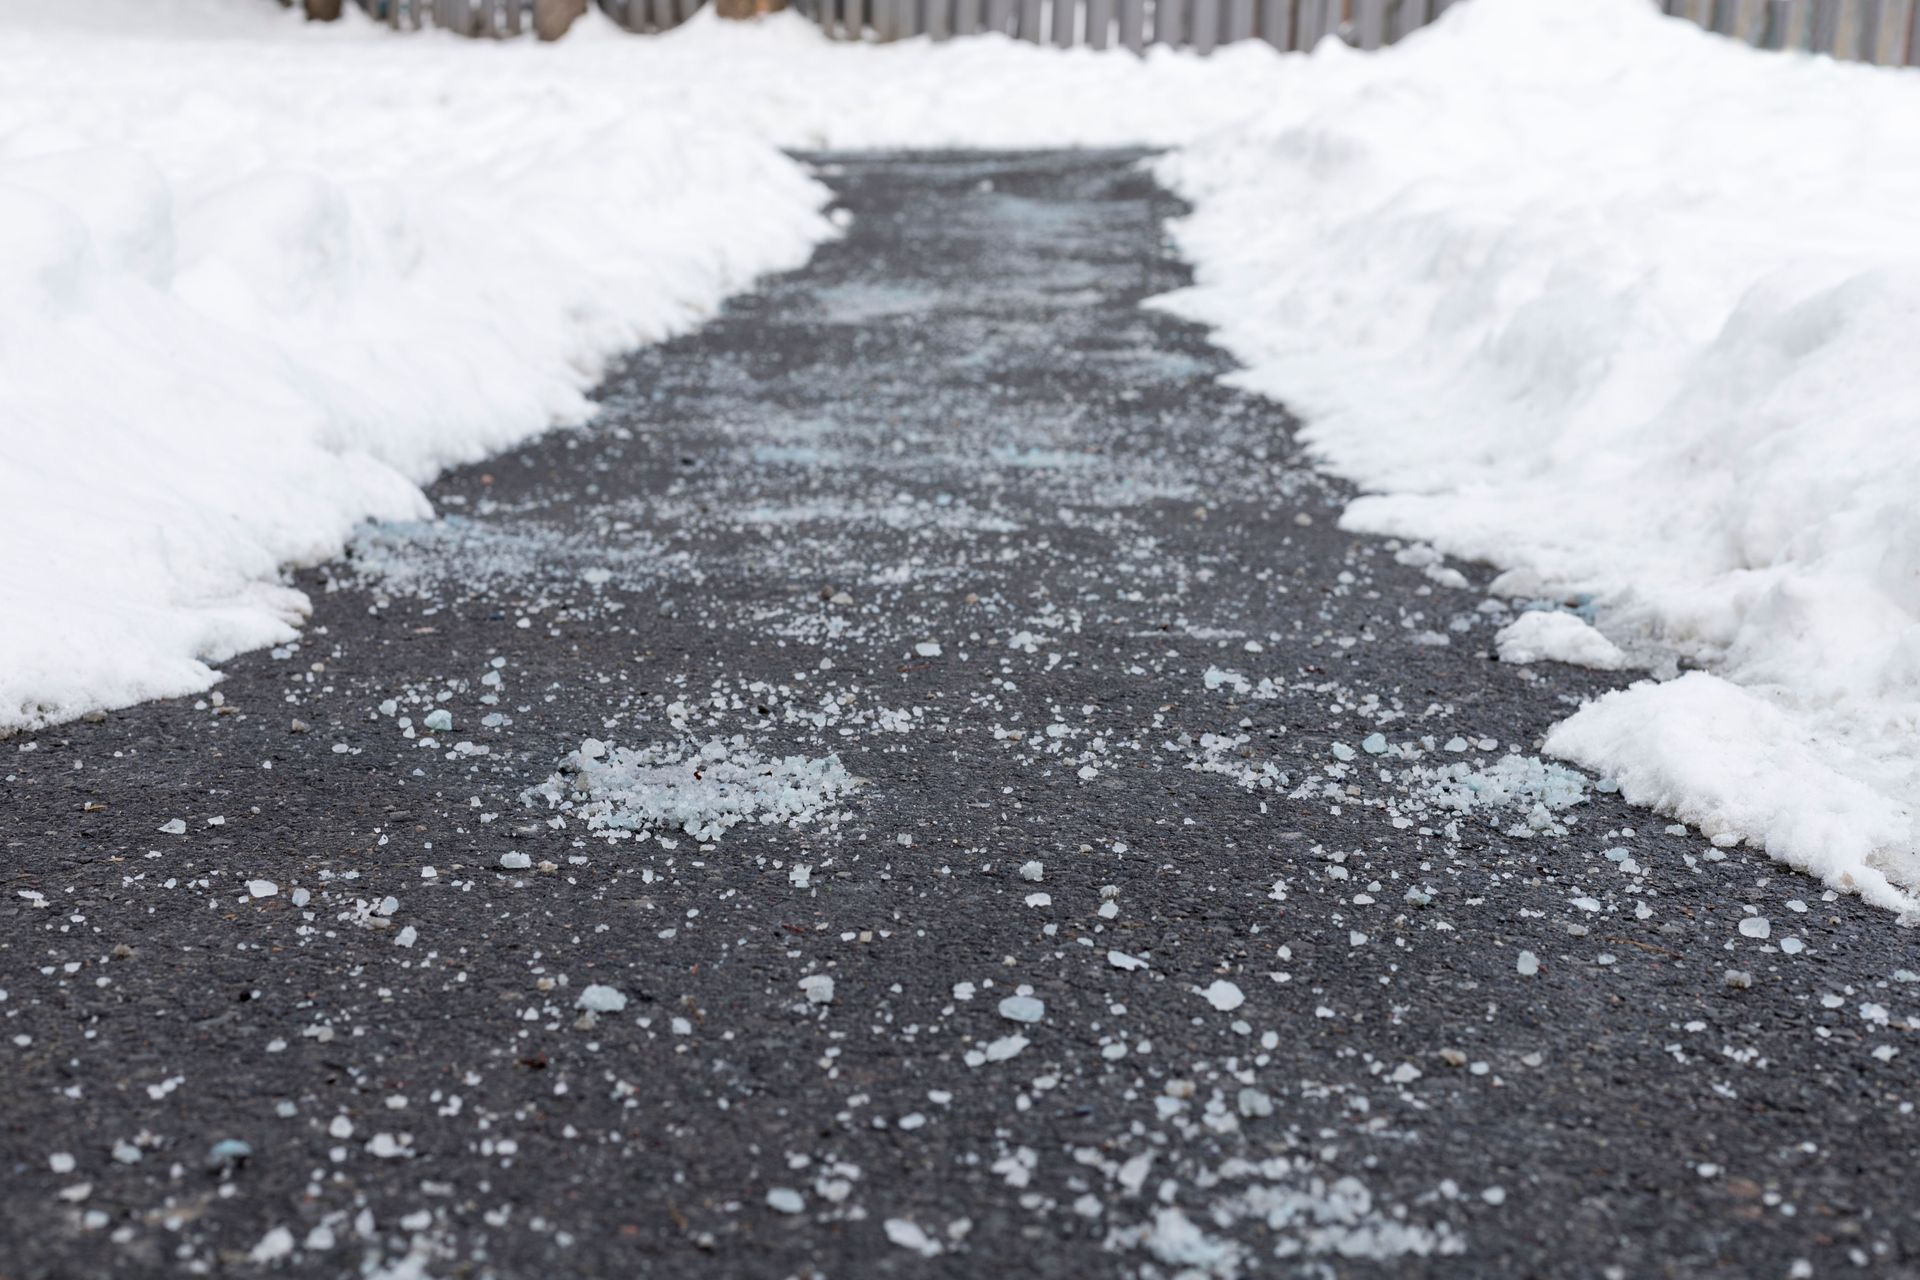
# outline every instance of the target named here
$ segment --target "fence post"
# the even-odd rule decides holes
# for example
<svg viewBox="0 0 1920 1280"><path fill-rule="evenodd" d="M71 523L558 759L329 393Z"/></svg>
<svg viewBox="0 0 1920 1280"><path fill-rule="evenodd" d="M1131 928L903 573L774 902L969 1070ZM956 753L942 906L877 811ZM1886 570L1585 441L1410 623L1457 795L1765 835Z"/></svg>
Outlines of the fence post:
<svg viewBox="0 0 1920 1280"><path fill-rule="evenodd" d="M1108 48L1111 41L1111 29L1113 17L1113 0L1087 0L1086 11L1085 41L1090 48L1101 50Z"/></svg>
<svg viewBox="0 0 1920 1280"><path fill-rule="evenodd" d="M1177 48L1183 43L1182 25L1182 9L1184 0L1155 0L1153 42Z"/></svg>
<svg viewBox="0 0 1920 1280"><path fill-rule="evenodd" d="M1884 0L1861 0L1860 27L1858 37L1857 57L1861 62L1875 63L1878 59L1880 29L1884 11Z"/></svg>
<svg viewBox="0 0 1920 1280"><path fill-rule="evenodd" d="M1370 51L1379 49L1384 42L1385 18L1385 0L1358 0L1355 18L1357 43L1359 48Z"/></svg>
<svg viewBox="0 0 1920 1280"><path fill-rule="evenodd" d="M1839 21L1839 0L1813 0L1813 17L1809 45L1811 52L1832 55L1836 44Z"/></svg>
<svg viewBox="0 0 1920 1280"><path fill-rule="evenodd" d="M1070 47L1074 44L1076 11L1078 6L1078 0L1052 0L1052 44L1062 48Z"/></svg>
<svg viewBox="0 0 1920 1280"><path fill-rule="evenodd" d="M1910 67L1920 68L1920 3L1916 3L1909 13L1905 53L1905 64Z"/></svg>
<svg viewBox="0 0 1920 1280"><path fill-rule="evenodd" d="M1323 34L1320 24L1322 13L1321 0L1297 0L1297 15L1295 23L1295 47L1302 52L1310 52Z"/></svg>
<svg viewBox="0 0 1920 1280"><path fill-rule="evenodd" d="M1294 0L1260 0L1259 35L1276 49L1283 52L1292 50L1294 41L1294 29L1293 18Z"/></svg>
<svg viewBox="0 0 1920 1280"><path fill-rule="evenodd" d="M1222 37L1223 43L1232 43L1251 38L1254 33L1254 0L1226 0L1226 17Z"/></svg>
<svg viewBox="0 0 1920 1280"><path fill-rule="evenodd" d="M1210 54L1218 44L1218 21L1220 0L1193 0L1192 27L1192 47L1197 54L1204 55Z"/></svg>
<svg viewBox="0 0 1920 1280"><path fill-rule="evenodd" d="M343 9L343 0L305 0L304 9L306 19L314 21L334 21L341 17Z"/></svg>
<svg viewBox="0 0 1920 1280"><path fill-rule="evenodd" d="M533 11L533 28L538 38L544 41L554 40L565 34L572 24L586 13L587 0L534 0Z"/></svg>
<svg viewBox="0 0 1920 1280"><path fill-rule="evenodd" d="M1120 45L1137 54L1144 52L1146 42L1145 27L1145 0L1118 0L1118 36Z"/></svg>
<svg viewBox="0 0 1920 1280"><path fill-rule="evenodd" d="M1791 31L1794 12L1792 0L1767 0L1760 47L1773 51L1782 51L1793 43Z"/></svg>

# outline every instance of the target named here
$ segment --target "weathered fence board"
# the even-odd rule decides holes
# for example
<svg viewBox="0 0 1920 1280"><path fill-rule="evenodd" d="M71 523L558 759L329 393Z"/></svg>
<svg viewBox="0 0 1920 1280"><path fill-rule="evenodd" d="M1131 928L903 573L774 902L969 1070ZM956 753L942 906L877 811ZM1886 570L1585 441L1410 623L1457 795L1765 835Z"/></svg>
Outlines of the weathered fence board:
<svg viewBox="0 0 1920 1280"><path fill-rule="evenodd" d="M1087 0L1085 36L1085 42L1091 48L1102 51L1110 46L1114 13L1113 0Z"/></svg>
<svg viewBox="0 0 1920 1280"><path fill-rule="evenodd" d="M1154 0L1154 43L1178 47L1184 43L1182 20L1182 10L1183 0Z"/></svg>
<svg viewBox="0 0 1920 1280"><path fill-rule="evenodd" d="M1219 6L1216 0L1194 0L1192 21L1191 46L1194 52L1204 55L1212 52L1218 43L1218 16Z"/></svg>
<svg viewBox="0 0 1920 1280"><path fill-rule="evenodd" d="M1294 49L1294 0L1261 0L1260 19L1260 36L1277 49L1284 51Z"/></svg>

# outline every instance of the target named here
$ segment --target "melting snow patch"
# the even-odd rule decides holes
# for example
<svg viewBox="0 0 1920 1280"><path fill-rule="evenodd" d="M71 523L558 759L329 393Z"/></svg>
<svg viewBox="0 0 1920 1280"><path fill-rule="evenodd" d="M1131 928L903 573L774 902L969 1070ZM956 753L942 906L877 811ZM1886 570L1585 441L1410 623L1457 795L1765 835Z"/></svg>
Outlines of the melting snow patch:
<svg viewBox="0 0 1920 1280"><path fill-rule="evenodd" d="M522 795L527 802L543 797L551 807L574 814L593 832L615 837L635 832L680 831L704 843L716 840L723 832L744 822L792 827L824 816L832 802L860 785L834 755L813 759L797 755L768 758L753 750L743 736L708 741L704 746L667 745L633 749L611 747L591 738L563 761L560 773Z"/></svg>

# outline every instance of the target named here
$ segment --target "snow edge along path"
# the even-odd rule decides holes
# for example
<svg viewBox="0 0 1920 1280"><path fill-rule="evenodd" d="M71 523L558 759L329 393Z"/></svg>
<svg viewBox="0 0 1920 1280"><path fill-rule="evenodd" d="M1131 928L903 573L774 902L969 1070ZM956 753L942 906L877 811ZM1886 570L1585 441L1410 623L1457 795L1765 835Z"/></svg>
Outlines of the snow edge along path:
<svg viewBox="0 0 1920 1280"><path fill-rule="evenodd" d="M318 89L284 45L256 44L252 84L219 102L221 146L185 134L215 129L184 84L240 71L221 46L166 41L164 75L133 65L145 45L126 41L126 83L80 118L111 133L113 113L150 114L139 145L46 147L77 129L59 110L0 90L19 127L0 151L0 228L10 247L0 271L0 421L8 425L0 482L0 731L26 729L147 699L203 691L219 678L207 663L293 638L308 603L279 570L336 556L359 520L430 515L421 486L446 466L476 460L591 410L584 396L605 357L688 329L758 274L799 265L831 229L819 212L827 193L775 150L745 136L631 137L614 150L488 99L479 86L423 73L413 95L453 94L440 119L467 126L389 138L360 158L346 154L390 112L406 117L399 84L357 106L349 95L300 104L299 91ZM298 106L326 118L337 144L285 139L299 161L276 163L274 132L297 134ZM73 54L80 65L114 66L95 36ZM169 109L183 119L179 137L155 125ZM155 117L146 98L170 100Z"/></svg>
<svg viewBox="0 0 1920 1280"><path fill-rule="evenodd" d="M1920 75L1747 50L1632 0L1475 0L1381 55L1323 48L1264 117L1161 159L1158 173L1196 208L1175 230L1198 283L1158 303L1209 325L1247 368L1237 382L1286 400L1306 419L1305 441L1322 464L1364 487L1343 521L1354 530L1419 539L1506 568L1493 589L1524 600L1588 603L1615 640L1711 669L1597 698L1550 732L1545 750L1617 779L1628 799L1689 822L1722 844L1743 842L1913 919L1920 880L1920 450L1920 395L1902 346L1920 326L1920 256L1907 211L1920 206Z"/></svg>
<svg viewBox="0 0 1920 1280"><path fill-rule="evenodd" d="M97 0L84 7L0 0L0 205L0 610L0 735L213 685L213 661L292 639L308 605L281 570L334 557L358 521L429 515L421 486L446 467L478 460L591 411L585 396L606 357L687 330L759 275L798 266L833 229L820 212L826 192L778 148L1174 143L1239 117L1269 93L1278 54L1248 45L1207 60L1160 49L1146 60L1023 45L1001 38L870 46L828 41L797 15L725 24L703 14L671 33L635 39L592 12L564 42L471 42L436 32L398 38L357 14L322 29L269 5L208 0ZM844 110L850 84L861 85L871 109Z"/></svg>

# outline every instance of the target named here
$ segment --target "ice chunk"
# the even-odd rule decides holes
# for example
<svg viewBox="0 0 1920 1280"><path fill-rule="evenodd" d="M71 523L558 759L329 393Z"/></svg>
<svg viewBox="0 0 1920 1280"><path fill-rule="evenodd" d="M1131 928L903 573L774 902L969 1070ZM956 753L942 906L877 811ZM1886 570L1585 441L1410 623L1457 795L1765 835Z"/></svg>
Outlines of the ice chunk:
<svg viewBox="0 0 1920 1280"><path fill-rule="evenodd" d="M1031 996L1015 995L1003 999L999 1002L998 1011L1003 1018L1015 1022L1032 1024L1040 1022L1045 1016L1045 1003Z"/></svg>
<svg viewBox="0 0 1920 1280"><path fill-rule="evenodd" d="M1230 1012L1240 1007L1245 1001L1244 992L1234 983L1224 979L1218 979L1199 993L1217 1010L1223 1012Z"/></svg>
<svg viewBox="0 0 1920 1280"><path fill-rule="evenodd" d="M985 1059L989 1062L1001 1062L1016 1056L1027 1047L1030 1042L1023 1035L1015 1034L989 1042L985 1048Z"/></svg>
<svg viewBox="0 0 1920 1280"><path fill-rule="evenodd" d="M617 988L602 984L590 984L582 990L575 1002L575 1007L594 1013L619 1013L627 1007L628 997Z"/></svg>

